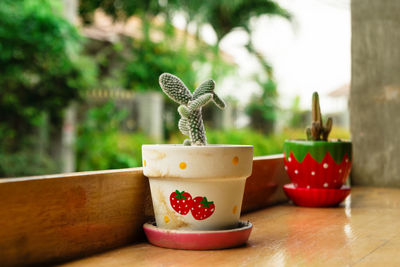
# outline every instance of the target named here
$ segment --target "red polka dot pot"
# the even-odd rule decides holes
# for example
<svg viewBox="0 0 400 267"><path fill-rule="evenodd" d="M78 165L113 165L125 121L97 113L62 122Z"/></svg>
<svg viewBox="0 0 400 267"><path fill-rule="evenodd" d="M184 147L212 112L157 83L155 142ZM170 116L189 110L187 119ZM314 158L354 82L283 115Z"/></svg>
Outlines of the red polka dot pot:
<svg viewBox="0 0 400 267"><path fill-rule="evenodd" d="M300 188L341 188L349 175L352 163L352 147L351 142L345 141L315 141L293 140L287 140L284 144L284 158L285 168L294 186Z"/></svg>
<svg viewBox="0 0 400 267"><path fill-rule="evenodd" d="M165 229L198 230L217 230L230 229L238 227L245 184L247 177L251 176L253 156L253 147L241 145L218 145L196 146L170 145L142 145L143 172L149 179L154 212L157 227Z"/></svg>

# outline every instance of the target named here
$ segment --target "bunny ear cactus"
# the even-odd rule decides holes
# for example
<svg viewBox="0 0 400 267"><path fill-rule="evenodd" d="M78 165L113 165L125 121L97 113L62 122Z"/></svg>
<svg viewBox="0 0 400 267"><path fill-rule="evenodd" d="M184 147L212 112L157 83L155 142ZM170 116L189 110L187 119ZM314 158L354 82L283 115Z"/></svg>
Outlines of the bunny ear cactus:
<svg viewBox="0 0 400 267"><path fill-rule="evenodd" d="M318 141L322 140L324 141L328 141L328 137L330 132L332 128L332 118L330 117L328 118L325 127L323 124L321 113L321 111L319 101L319 97L317 92L314 92L312 98L312 125L306 129L307 139L308 140Z"/></svg>
<svg viewBox="0 0 400 267"><path fill-rule="evenodd" d="M192 93L178 77L168 73L162 73L159 78L159 82L162 89L167 96L179 104L178 111L181 117L178 125L179 129L182 133L190 138L184 141L184 145L205 145L207 144L201 110L203 106L212 101L215 105L221 109L224 109L225 105L224 101L217 96L214 91L215 83L213 80L208 80L204 82Z"/></svg>

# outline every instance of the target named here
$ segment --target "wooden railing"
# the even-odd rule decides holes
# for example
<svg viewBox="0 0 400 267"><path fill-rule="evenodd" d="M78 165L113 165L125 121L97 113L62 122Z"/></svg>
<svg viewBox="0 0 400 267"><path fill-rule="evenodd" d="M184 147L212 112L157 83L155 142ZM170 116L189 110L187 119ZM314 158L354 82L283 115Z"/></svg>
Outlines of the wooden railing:
<svg viewBox="0 0 400 267"><path fill-rule="evenodd" d="M94 254L143 240L142 224L152 217L153 213L149 188L147 178L143 176L141 168L86 172L30 177L0 179L0 194L1 198L0 213L0 261L2 265L41 264L57 263ZM286 200L280 187L289 180L283 168L282 154L274 156L260 157L254 159L252 176L247 179L242 211L246 212L258 209Z"/></svg>

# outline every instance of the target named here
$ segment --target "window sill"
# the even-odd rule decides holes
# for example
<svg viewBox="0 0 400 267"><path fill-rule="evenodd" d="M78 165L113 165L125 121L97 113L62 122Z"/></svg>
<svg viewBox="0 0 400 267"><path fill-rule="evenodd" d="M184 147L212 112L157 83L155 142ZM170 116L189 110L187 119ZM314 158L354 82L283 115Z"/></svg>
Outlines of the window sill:
<svg viewBox="0 0 400 267"><path fill-rule="evenodd" d="M143 240L142 224L151 218L153 214L149 189L147 179L143 175L141 168L86 172L30 177L0 179L0 194L2 198L0 226L0 256L3 264L8 265L55 263L83 257L113 249ZM283 166L283 155L276 155L254 158L252 176L247 179L242 209L244 213L257 210L286 200L281 186L289 181Z"/></svg>
<svg viewBox="0 0 400 267"><path fill-rule="evenodd" d="M166 249L153 246L145 242L131 245L98 255L66 264L68 266L210 266L328 266L400 266L400 259L398 253L400 246L400 224L399 219L400 189L356 187L352 189L352 193L339 208L302 208L287 204L280 205L246 214L242 219L252 221L254 228L247 245L232 249L208 251L189 251Z"/></svg>

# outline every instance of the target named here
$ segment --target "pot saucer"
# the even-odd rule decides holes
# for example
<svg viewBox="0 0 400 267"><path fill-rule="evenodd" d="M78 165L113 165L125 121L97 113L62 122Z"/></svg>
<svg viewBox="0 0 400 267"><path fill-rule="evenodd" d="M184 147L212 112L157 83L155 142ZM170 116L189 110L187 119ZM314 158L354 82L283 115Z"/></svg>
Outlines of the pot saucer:
<svg viewBox="0 0 400 267"><path fill-rule="evenodd" d="M144 231L149 242L154 245L161 247L177 249L198 250L205 250L222 249L236 247L246 243L250 235L253 225L249 222L239 221L237 228L222 230L214 230L210 231L204 230L175 230L158 228L154 222L144 224L143 227Z"/></svg>
<svg viewBox="0 0 400 267"><path fill-rule="evenodd" d="M282 186L286 194L296 205L310 207L325 207L336 206L342 202L350 193L351 189L350 187L345 185L338 189L326 188L295 188L292 183Z"/></svg>

